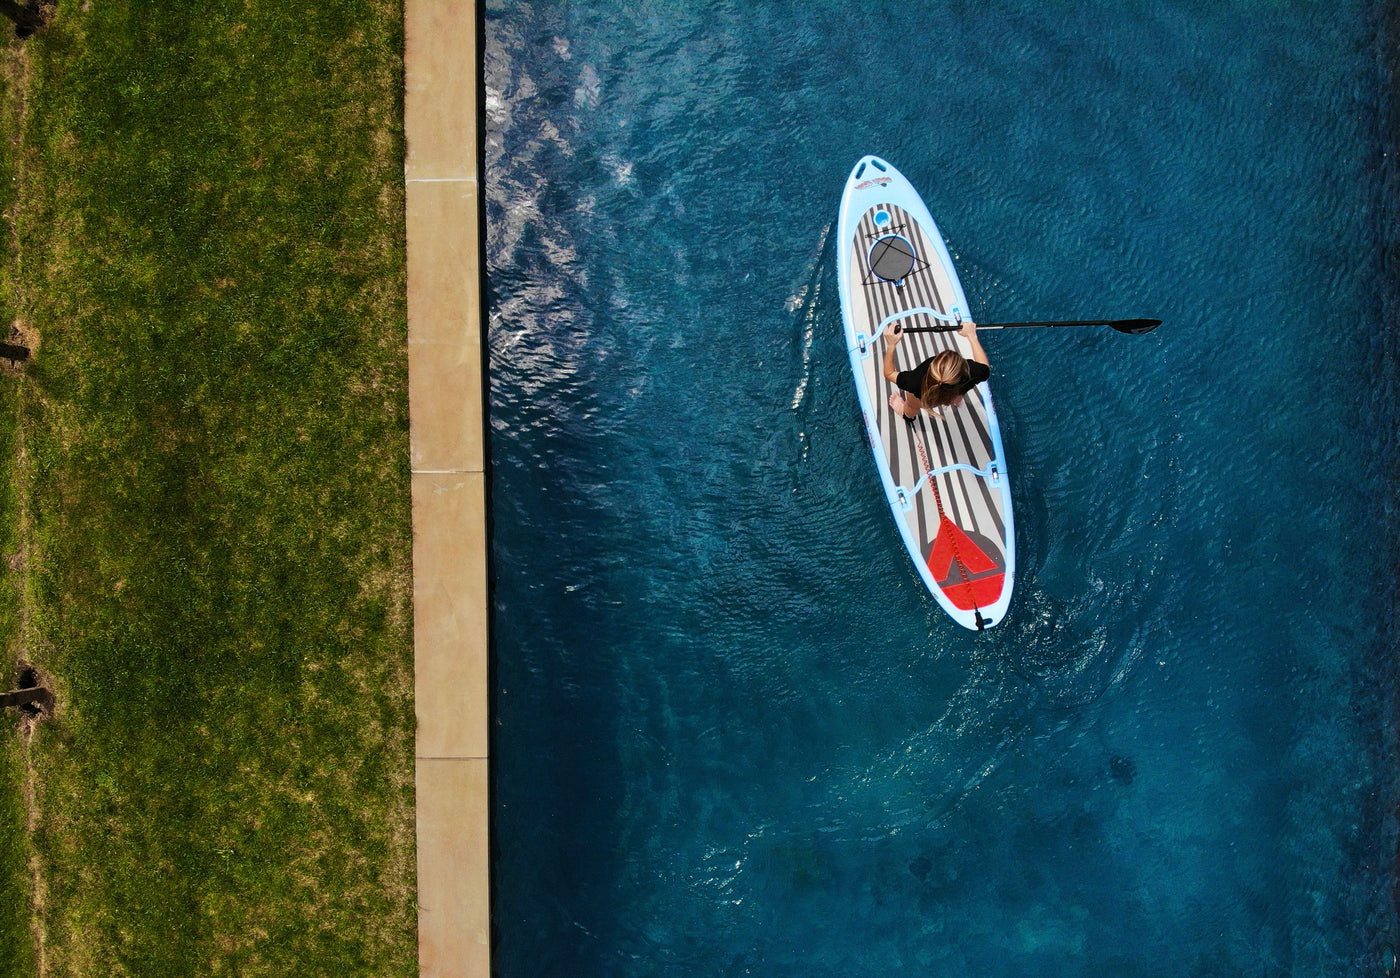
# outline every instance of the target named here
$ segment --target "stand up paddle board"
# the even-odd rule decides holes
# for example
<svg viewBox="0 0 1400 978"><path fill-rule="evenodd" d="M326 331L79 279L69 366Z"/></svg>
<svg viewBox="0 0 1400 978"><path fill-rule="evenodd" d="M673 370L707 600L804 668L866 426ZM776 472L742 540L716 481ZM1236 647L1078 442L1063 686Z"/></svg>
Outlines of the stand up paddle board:
<svg viewBox="0 0 1400 978"><path fill-rule="evenodd" d="M900 534L926 586L955 622L977 631L1001 622L1011 599L1014 573L1014 536L1010 490L997 419L987 381L972 388L958 407L944 407L940 418L925 410L910 423L886 403L897 388L882 377L883 357L894 326L922 328L905 334L896 349L896 367L903 372L949 347L972 359L971 345L955 331L968 315L967 301L940 232L919 195L901 173L879 157L865 156L855 166L843 192L836 241L840 298L846 343L861 409L880 478Z"/></svg>

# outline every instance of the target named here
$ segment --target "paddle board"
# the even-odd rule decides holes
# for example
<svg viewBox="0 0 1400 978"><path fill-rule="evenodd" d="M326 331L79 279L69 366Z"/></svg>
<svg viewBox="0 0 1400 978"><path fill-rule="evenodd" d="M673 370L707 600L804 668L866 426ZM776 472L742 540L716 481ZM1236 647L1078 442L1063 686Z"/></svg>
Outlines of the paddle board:
<svg viewBox="0 0 1400 978"><path fill-rule="evenodd" d="M879 476L901 537L925 585L951 617L966 628L981 630L999 623L1005 615L1013 590L1015 546L1010 488L989 381L973 387L959 407L943 407L941 418L923 410L914 422L906 422L886 401L897 388L882 377L883 357L895 323L903 327L950 327L944 332L906 332L896 348L896 367L903 372L950 346L971 360L971 345L955 332L958 321L968 318L968 305L944 241L924 202L905 177L889 163L875 156L865 156L855 165L843 191L836 240L840 299L847 347L860 405Z"/></svg>

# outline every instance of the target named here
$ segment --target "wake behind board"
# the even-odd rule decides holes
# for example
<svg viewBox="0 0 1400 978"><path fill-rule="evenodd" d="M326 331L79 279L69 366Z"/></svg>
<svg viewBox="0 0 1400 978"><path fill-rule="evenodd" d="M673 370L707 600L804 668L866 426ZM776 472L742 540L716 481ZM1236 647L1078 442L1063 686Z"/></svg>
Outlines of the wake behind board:
<svg viewBox="0 0 1400 978"><path fill-rule="evenodd" d="M876 156L864 156L855 166L843 192L837 234L839 292L848 352L863 415L882 485L901 535L923 581L944 609L961 625L978 631L1002 621L1010 601L1014 575L1014 535L1010 490L996 415L987 381L972 388L958 408L944 407L942 419L924 411L910 424L886 403L896 388L882 377L883 356L893 327L953 327L967 316L968 305L940 232L918 194L900 171ZM896 366L903 372L949 346L970 359L973 353L967 341L952 331L906 333L896 349Z"/></svg>

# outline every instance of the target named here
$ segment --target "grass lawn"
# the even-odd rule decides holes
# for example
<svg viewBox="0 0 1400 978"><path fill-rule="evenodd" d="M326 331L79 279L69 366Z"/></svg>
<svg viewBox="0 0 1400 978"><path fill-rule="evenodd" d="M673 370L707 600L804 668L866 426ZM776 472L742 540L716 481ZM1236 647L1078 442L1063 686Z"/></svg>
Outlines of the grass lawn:
<svg viewBox="0 0 1400 978"><path fill-rule="evenodd" d="M28 747L37 777L37 830L21 843L39 857L38 890L23 902L37 915L46 975L416 975L410 531L402 213L402 7L379 0L325 0L320 4L72 1L41 34L8 48L6 114L14 175L3 304L37 335L37 353L8 405L24 449L10 454L23 565L19 649L53 677L60 708ZM21 804L12 717L7 717L0 762L0 823ZM31 884L12 840L0 833L0 906ZM15 926L0 913L0 941Z"/></svg>
<svg viewBox="0 0 1400 978"><path fill-rule="evenodd" d="M0 950L0 978L28 978L35 973L35 946L31 936L30 862L31 848L28 838L28 811L23 797L26 778L25 745L18 733L13 709L0 717ZM0 555L8 556L18 550L16 465L18 405L23 376L0 367ZM8 561L0 561L0 649L0 690L10 690L19 654L21 574L10 568ZM8 214L14 202L13 140L0 139L0 214ZM0 71L0 132L15 132L17 100L11 98L10 79ZM8 222L0 219L0 264L8 274L14 268L13 241ZM0 326L7 327L13 319L4 277L0 275ZM8 328L0 328L0 339L7 339Z"/></svg>
<svg viewBox="0 0 1400 978"><path fill-rule="evenodd" d="M27 837L27 810L24 800L25 770L25 745L16 734L15 710L0 718L0 817L0 950L0 978L28 978L35 973L34 943L30 932L30 847ZM18 379L0 367L0 552L10 554L16 551L15 517L16 513L13 472ZM7 691L14 676L19 632L18 600L21 577L0 561L0 646L8 650L0 659L0 685ZM0 184L9 187L8 177L0 158Z"/></svg>

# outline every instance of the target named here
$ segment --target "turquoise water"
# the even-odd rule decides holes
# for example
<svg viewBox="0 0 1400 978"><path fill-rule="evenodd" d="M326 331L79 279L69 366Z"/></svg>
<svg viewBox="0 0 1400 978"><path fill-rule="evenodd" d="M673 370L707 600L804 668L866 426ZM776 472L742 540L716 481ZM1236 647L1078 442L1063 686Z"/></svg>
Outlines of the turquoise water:
<svg viewBox="0 0 1400 978"><path fill-rule="evenodd" d="M1382 3L591 3L487 3L485 76L494 608L494 962L500 976L1352 976L1385 974L1397 942L1396 873L1396 423L1395 189L1392 60ZM925 592L900 545L864 442L841 335L830 234L844 177L865 152L882 154L915 182L944 232L979 320L1160 317L1166 325L1143 338L1099 330L1007 330L985 335L1014 490L1020 568L1006 622L980 637L954 625Z"/></svg>

